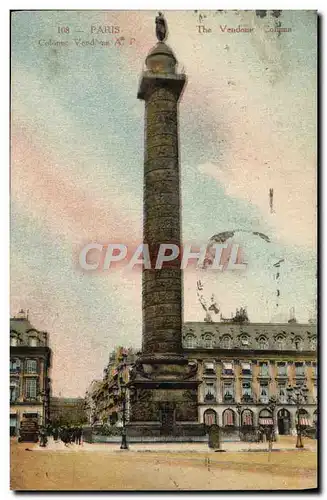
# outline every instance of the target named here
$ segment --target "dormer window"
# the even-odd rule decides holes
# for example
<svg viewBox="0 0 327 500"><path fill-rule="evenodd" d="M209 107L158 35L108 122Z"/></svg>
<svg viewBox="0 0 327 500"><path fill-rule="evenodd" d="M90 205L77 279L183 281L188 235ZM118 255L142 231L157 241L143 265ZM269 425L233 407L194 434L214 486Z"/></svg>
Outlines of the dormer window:
<svg viewBox="0 0 327 500"><path fill-rule="evenodd" d="M204 347L209 349L213 348L213 338L211 334L206 334L204 337Z"/></svg>
<svg viewBox="0 0 327 500"><path fill-rule="evenodd" d="M302 350L302 344L303 346L302 339L301 337L297 337L294 339L294 343L296 350Z"/></svg>
<svg viewBox="0 0 327 500"><path fill-rule="evenodd" d="M230 349L231 347L231 337L229 335L225 335L222 337L221 344L223 349Z"/></svg>
<svg viewBox="0 0 327 500"><path fill-rule="evenodd" d="M16 336L11 336L10 339L10 346L12 346L13 347L18 345L18 341Z"/></svg>
<svg viewBox="0 0 327 500"><path fill-rule="evenodd" d="M260 350L261 349L267 349L268 347L268 341L266 337L264 336L260 336L258 340Z"/></svg>
<svg viewBox="0 0 327 500"><path fill-rule="evenodd" d="M310 349L312 350L316 350L317 346L317 340L316 336L315 336L311 338L310 341Z"/></svg>
<svg viewBox="0 0 327 500"><path fill-rule="evenodd" d="M240 339L242 347L243 346L245 346L245 347L249 345L249 337L246 335L242 335Z"/></svg>
<svg viewBox="0 0 327 500"><path fill-rule="evenodd" d="M186 336L185 341L185 347L188 348L195 348L196 346L196 339L194 335L189 334L189 335Z"/></svg>
<svg viewBox="0 0 327 500"><path fill-rule="evenodd" d="M29 340L29 346L33 347L37 347L37 337L35 336L30 336L28 340Z"/></svg>
<svg viewBox="0 0 327 500"><path fill-rule="evenodd" d="M284 349L285 341L284 337L281 335L280 335L276 337L276 342L277 348L278 350L282 350Z"/></svg>

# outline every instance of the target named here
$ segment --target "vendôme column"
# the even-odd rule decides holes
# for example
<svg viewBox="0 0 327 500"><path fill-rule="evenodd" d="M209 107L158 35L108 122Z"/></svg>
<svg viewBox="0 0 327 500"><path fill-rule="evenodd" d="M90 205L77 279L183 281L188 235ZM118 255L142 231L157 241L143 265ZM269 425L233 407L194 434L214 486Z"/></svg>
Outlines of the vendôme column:
<svg viewBox="0 0 327 500"><path fill-rule="evenodd" d="M167 32L167 25L160 12L156 19L156 31L158 42L146 58L146 68L143 72L137 97L145 101L145 149L144 172L144 243L148 245L152 262L151 269L144 269L142 286L143 304L143 321L142 352L130 375L130 412L128 425L128 435L139 435L156 436L164 435L179 436L197 435L203 433L203 425L198 424L197 397L197 363L189 364L182 351L182 273L179 259L169 262L161 269L153 269L160 244L173 244L180 248L181 238L180 203L180 183L178 137L178 102L186 82L185 75L176 73L176 59L172 51L164 42Z"/></svg>
<svg viewBox="0 0 327 500"><path fill-rule="evenodd" d="M185 75L176 73L176 59L172 51L163 41L167 32L165 21L162 17L157 22L157 35L159 42L150 52L146 60L146 69L143 73L137 97L145 101L145 149L144 172L144 216L143 235L144 243L149 245L152 269L144 269L142 290L143 298L143 357L154 355L158 358L171 359L181 354L182 298L182 275L179 259L163 264L163 269L153 270L160 244L176 244L180 250L181 237L180 208L180 184L178 134L178 102L186 81Z"/></svg>

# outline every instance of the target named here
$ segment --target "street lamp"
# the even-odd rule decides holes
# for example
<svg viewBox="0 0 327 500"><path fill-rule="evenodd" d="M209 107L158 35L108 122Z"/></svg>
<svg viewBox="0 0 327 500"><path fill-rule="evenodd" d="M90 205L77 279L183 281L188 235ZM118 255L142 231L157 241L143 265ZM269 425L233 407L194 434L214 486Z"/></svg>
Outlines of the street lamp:
<svg viewBox="0 0 327 500"><path fill-rule="evenodd" d="M302 440L302 434L300 420L300 408L303 403L308 392L308 388L305 386L300 386L296 385L295 387L289 386L287 387L287 391L290 401L296 404L297 410L297 435L296 448L303 448L304 446Z"/></svg>
<svg viewBox="0 0 327 500"><path fill-rule="evenodd" d="M42 415L42 424L45 428L46 422L46 404L45 406L46 400L46 393L45 391L41 391L39 394L39 395L41 399L43 412Z"/></svg>
<svg viewBox="0 0 327 500"><path fill-rule="evenodd" d="M272 430L270 436L271 442L272 442L274 434L275 426L275 420L274 416L275 410L277 403L277 399L275 396L271 396L269 400L268 409L271 411L273 424L272 426Z"/></svg>
<svg viewBox="0 0 327 500"><path fill-rule="evenodd" d="M241 415L242 407L241 403L238 402L236 405L237 412L239 417L239 435L241 441Z"/></svg>
<svg viewBox="0 0 327 500"><path fill-rule="evenodd" d="M121 397L122 405L122 416L123 420L122 435L122 440L121 444L120 449L128 449L127 439L126 432L126 385L123 380L123 378L121 375L120 380Z"/></svg>

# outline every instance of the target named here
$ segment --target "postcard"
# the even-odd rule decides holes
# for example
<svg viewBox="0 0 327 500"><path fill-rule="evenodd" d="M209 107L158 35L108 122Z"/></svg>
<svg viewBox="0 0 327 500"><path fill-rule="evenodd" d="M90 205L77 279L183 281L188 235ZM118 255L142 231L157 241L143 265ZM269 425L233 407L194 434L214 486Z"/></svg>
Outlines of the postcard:
<svg viewBox="0 0 327 500"><path fill-rule="evenodd" d="M11 10L11 201L10 421L11 489L17 491L206 491L311 490L317 488L318 399L317 326L317 61L318 13L313 10L164 10L160 11L76 10Z"/></svg>

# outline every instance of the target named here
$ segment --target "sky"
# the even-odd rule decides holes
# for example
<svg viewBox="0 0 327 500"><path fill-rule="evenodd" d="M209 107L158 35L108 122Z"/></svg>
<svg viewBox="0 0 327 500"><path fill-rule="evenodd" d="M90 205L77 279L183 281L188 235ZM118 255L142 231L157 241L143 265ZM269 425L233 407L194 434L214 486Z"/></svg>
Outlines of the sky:
<svg viewBox="0 0 327 500"><path fill-rule="evenodd" d="M83 396L91 381L101 377L111 351L117 345L140 346L142 326L141 303L141 272L121 270L92 273L81 270L78 260L80 250L89 242L110 243L120 242L131 247L142 243L142 209L144 130L144 102L137 99L137 91L146 56L155 43L155 11L20 11L12 14L11 63L11 316L22 308L29 311L30 322L37 328L48 331L53 352L52 381L54 395ZM246 306L251 322L287 321L292 306L298 322L307 322L313 313L316 290L316 78L316 14L312 11L283 11L277 19L269 10L262 18L252 11L166 11L169 32L167 43L173 50L188 80L179 107L182 197L182 221L183 243L204 244L215 234L229 230L242 230L232 239L242 247L247 264L246 271L206 272L192 268L184 272L184 321L203 321L204 313L197 296L197 281L201 280L206 301L214 293L222 314L228 318L237 307ZM274 263L280 260L279 297L277 302ZM240 25L254 29L246 33L227 32L226 28L236 28ZM119 34L103 33L106 26L119 27ZM280 33L272 31L279 23L292 31ZM199 14L204 16L201 23L211 32L199 33ZM269 203L269 191L272 187L274 193L272 214ZM268 243L252 232L260 232L270 237ZM60 46L53 43L68 42Z"/></svg>

